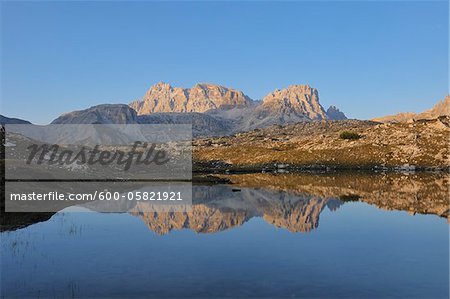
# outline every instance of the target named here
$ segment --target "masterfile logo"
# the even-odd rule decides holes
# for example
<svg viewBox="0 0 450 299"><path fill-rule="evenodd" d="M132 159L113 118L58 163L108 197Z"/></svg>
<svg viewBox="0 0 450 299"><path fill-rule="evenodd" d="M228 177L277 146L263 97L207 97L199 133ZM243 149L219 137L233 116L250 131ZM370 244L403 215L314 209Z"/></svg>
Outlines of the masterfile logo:
<svg viewBox="0 0 450 299"><path fill-rule="evenodd" d="M148 125L85 124L81 125L50 125L46 126L28 125L6 125L5 162L5 179L24 180L75 180L79 179L88 180L127 180L131 179L150 180L190 180L192 175L192 151L191 146L192 132L191 125Z"/></svg>
<svg viewBox="0 0 450 299"><path fill-rule="evenodd" d="M189 209L192 199L191 183L192 175L192 151L191 147L192 131L190 125L120 125L112 124L58 125L39 126L38 125L5 125L5 195L7 212L37 212L58 211L68 206L79 205L89 209L104 212L125 212L136 209L147 212L156 211L176 211Z"/></svg>

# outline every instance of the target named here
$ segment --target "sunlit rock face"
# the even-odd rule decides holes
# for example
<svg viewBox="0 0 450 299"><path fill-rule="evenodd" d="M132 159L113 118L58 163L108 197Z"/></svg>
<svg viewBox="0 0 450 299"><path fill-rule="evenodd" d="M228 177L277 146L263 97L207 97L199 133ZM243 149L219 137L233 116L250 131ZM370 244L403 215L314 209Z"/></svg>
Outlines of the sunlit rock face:
<svg viewBox="0 0 450 299"><path fill-rule="evenodd" d="M252 100L242 92L229 88L212 84L197 84L191 88L187 88L173 87L167 83L160 82L150 88L141 100L130 103L130 106L137 111L138 115L142 115L161 112L205 112L214 109L227 109L237 107L246 107L250 105Z"/></svg>
<svg viewBox="0 0 450 299"><path fill-rule="evenodd" d="M307 85L292 85L287 88L280 90L276 90L264 97L262 105L258 108L262 110L272 111L276 111L277 113L289 115L293 114L299 117L305 117L309 119L326 119L327 117L326 112L319 102L319 95L318 90Z"/></svg>
<svg viewBox="0 0 450 299"><path fill-rule="evenodd" d="M320 103L318 90L307 85L292 85L285 89L277 90L265 96L262 101L253 101L241 91L213 84L198 84L191 88L174 87L169 84L160 82L150 88L142 99L130 103L130 107L136 110L141 119L141 123L155 122L153 115L164 114L164 121L172 123L186 122L179 114L190 114L195 126L195 135L207 136L214 133L210 124L214 122L216 127L220 126L220 134L224 135L236 132L266 127L275 124L285 124L306 121L326 119L346 119L345 115L332 105L326 112ZM198 124L200 119L202 123Z"/></svg>
<svg viewBox="0 0 450 299"><path fill-rule="evenodd" d="M51 123L56 124L120 124L127 123L154 124L158 123L169 124L193 124L193 137L226 135L258 128L263 128L275 124L282 125L292 123L324 119L337 120L347 119L345 115L333 105L326 112L320 103L318 90L307 85L292 85L287 88L269 93L260 101L255 101L239 90L214 84L201 83L189 88L175 87L167 83L159 82L150 88L140 100L134 101L128 105L116 104L107 104L95 106L82 110L66 113L60 116Z"/></svg>
<svg viewBox="0 0 450 299"><path fill-rule="evenodd" d="M319 102L319 95L318 90L307 85L292 85L287 88L280 90L278 89L264 97L262 101L237 125L239 131L245 131L257 128L261 128L276 124L281 125L306 121L327 119L328 117L324 109Z"/></svg>
<svg viewBox="0 0 450 299"><path fill-rule="evenodd" d="M443 100L439 102L432 108L424 112L419 114L416 118L417 119L431 119L436 118L440 116L450 116L450 95L447 95Z"/></svg>

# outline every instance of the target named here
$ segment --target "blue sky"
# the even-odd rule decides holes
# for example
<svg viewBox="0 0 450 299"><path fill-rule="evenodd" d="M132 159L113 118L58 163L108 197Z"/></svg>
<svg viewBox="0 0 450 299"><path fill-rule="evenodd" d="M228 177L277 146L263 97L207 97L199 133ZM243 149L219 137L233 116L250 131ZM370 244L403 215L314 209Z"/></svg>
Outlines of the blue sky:
<svg viewBox="0 0 450 299"><path fill-rule="evenodd" d="M366 2L298 2L24 2L1 2L1 114L23 118L36 123L48 123L62 113L103 103L128 103L143 96L149 87L159 81L165 81L177 86L189 87L198 82L209 82L240 89L254 99L258 99L277 88L284 88L291 84L309 84L318 89L323 107L334 103L350 117L364 119L404 111L421 111L429 108L448 93L448 53L449 35L448 18L449 10L447 1L425 2L392 1Z"/></svg>

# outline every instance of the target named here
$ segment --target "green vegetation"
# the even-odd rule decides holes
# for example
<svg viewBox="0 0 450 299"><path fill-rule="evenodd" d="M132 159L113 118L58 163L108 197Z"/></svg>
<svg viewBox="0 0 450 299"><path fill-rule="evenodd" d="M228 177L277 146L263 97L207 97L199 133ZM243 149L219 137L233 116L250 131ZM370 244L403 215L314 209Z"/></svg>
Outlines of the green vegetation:
<svg viewBox="0 0 450 299"><path fill-rule="evenodd" d="M341 133L339 137L342 139L353 140L355 140L360 139L362 136L355 132L349 131L345 131L341 132Z"/></svg>

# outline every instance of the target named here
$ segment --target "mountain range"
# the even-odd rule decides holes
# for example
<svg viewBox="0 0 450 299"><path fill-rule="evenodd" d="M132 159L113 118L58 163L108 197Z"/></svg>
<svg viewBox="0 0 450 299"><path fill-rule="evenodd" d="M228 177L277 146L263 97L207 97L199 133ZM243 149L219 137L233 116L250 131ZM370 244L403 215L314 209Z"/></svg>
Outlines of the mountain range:
<svg viewBox="0 0 450 299"><path fill-rule="evenodd" d="M325 111L319 100L319 94L318 90L307 85L291 85L284 89L278 89L268 94L261 100L253 100L241 91L219 85L203 83L197 84L191 88L174 87L168 83L160 82L150 88L141 99L132 102L128 104L104 104L91 107L87 109L66 113L53 120L51 124L106 124L110 123L125 124L151 124L155 123L170 124L192 124L194 136L219 136L263 128L273 125L281 125L319 120L343 120L347 119L346 115L335 106L331 106ZM404 113L372 119L378 122L402 122L414 119L435 118L441 115L450 115L450 95L431 109L420 114L410 113ZM2 116L0 119L1 123L16 123L23 120L7 118Z"/></svg>
<svg viewBox="0 0 450 299"><path fill-rule="evenodd" d="M154 123L173 124L192 124L194 136L224 135L259 128L263 128L275 124L281 125L295 122L327 119L336 120L346 119L346 115L333 105L325 110L319 102L319 95L318 90L307 85L292 85L282 90L276 90L266 96L260 101L253 100L242 92L234 89L212 84L197 84L191 88L174 87L164 82L159 82L148 90L141 100L133 101L129 105L119 104L108 104L95 106L84 110L70 112L62 115L51 123L56 124L103 123L135 123L150 124Z"/></svg>

